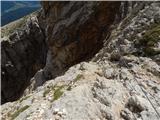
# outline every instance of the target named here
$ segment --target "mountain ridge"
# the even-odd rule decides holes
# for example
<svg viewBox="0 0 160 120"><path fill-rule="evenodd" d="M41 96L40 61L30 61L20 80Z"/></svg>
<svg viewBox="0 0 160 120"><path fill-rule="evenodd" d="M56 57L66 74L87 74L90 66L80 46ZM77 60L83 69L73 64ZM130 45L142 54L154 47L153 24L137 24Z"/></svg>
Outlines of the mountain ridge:
<svg viewBox="0 0 160 120"><path fill-rule="evenodd" d="M34 12L34 11L39 9L40 8L40 4L37 0L36 2L32 1L28 2L24 1L1 1L1 10L2 8L1 17L1 26L3 26L10 22L18 19L32 12Z"/></svg>

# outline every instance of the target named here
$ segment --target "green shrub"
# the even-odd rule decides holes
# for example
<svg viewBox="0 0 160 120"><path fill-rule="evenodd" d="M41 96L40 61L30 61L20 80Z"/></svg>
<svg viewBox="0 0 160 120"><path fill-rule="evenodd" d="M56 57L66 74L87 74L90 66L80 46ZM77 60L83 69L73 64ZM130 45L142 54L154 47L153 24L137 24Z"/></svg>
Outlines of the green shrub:
<svg viewBox="0 0 160 120"><path fill-rule="evenodd" d="M62 86L59 86L54 92L54 96L53 100L56 100L61 97L63 93L62 89L64 88L63 84Z"/></svg>
<svg viewBox="0 0 160 120"><path fill-rule="evenodd" d="M148 46L154 46L160 39L160 23L159 25L155 25L151 27L152 28L145 32L145 33L142 40L143 43L141 44L144 44Z"/></svg>
<svg viewBox="0 0 160 120"><path fill-rule="evenodd" d="M139 40L137 44L136 42L136 46L139 48L142 48L142 51L140 52L144 53L145 56L153 56L159 54L159 51L156 51L154 48L160 40L160 24L155 24L151 26L150 29L145 32L142 39Z"/></svg>
<svg viewBox="0 0 160 120"><path fill-rule="evenodd" d="M63 95L64 91L63 90L65 89L69 91L73 88L72 87L69 83L69 85L64 85L58 86L56 85L52 87L53 94L53 98L51 102L52 102L58 99ZM83 79L83 75L82 74L78 74L74 80L73 81L74 83L81 79L82 77ZM44 94L48 93L48 92L47 90Z"/></svg>
<svg viewBox="0 0 160 120"><path fill-rule="evenodd" d="M144 51L147 56L151 56L155 55L160 54L160 51L158 51L152 48L152 47L148 47L144 49Z"/></svg>

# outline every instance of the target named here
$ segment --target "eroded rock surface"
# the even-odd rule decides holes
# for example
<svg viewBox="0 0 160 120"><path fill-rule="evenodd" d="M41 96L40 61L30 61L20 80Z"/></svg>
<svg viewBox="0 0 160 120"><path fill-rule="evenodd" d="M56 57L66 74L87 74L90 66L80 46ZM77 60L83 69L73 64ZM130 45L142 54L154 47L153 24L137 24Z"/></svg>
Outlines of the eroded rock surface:
<svg viewBox="0 0 160 120"><path fill-rule="evenodd" d="M2 56L1 62L2 66L2 71L1 76L2 74L1 91L2 98L1 101L2 103L15 100L21 96L26 87L30 84L30 80L39 69L44 67L46 59L47 52L47 48L45 43L45 39L44 35L41 30L36 16L30 18L29 17L27 22L26 20L26 25L24 25L23 29L19 30L14 30L17 32L14 32L10 35L3 38L1 42ZM14 24L18 24L16 23L11 23Z"/></svg>
<svg viewBox="0 0 160 120"><path fill-rule="evenodd" d="M12 23L18 26L23 26L20 24L26 24L14 33L10 32L11 30L14 31L13 27L5 28L7 29L4 33L8 35L3 35L2 50L2 103L15 100L19 97L24 90L30 83L34 84L32 89L34 89L41 85L47 80L55 77L61 74L72 65L73 65L81 61L86 60L92 57L96 53L100 50L103 45L103 41L108 33L110 26L114 21L117 14L120 6L120 2L42 2L43 9L33 17L28 18L28 22L22 19L20 23ZM15 90L13 89L18 88Z"/></svg>
<svg viewBox="0 0 160 120"><path fill-rule="evenodd" d="M67 41L67 44L62 44L64 39L61 39L65 36L58 36L65 33L67 28L63 27L64 31L60 27L62 23L67 23L62 20L61 23L50 20L53 16L58 19L56 14L50 14L50 12L60 8L59 15L62 15L63 7L68 8L68 2L60 3L56 2L53 6L51 2L43 2L44 10L42 13L48 19L40 21L43 22L50 23L46 29L51 32L50 37L47 38L47 43L50 43L46 65L43 69L38 71L33 78L33 84L26 89L25 95L15 102L9 102L3 105L2 106L2 119L31 120L76 120L90 120L94 119L99 120L159 120L160 118L160 77L159 75L160 69L158 53L151 54L145 53L144 44L139 44L142 39L146 38L146 33L150 33L155 39L153 44L149 47L158 49L159 39L158 35L159 31L158 27L160 23L160 13L159 15L160 5L158 2L137 2L128 2L128 8L125 7L128 11L125 18L121 22L114 25L110 36L106 37L104 46L93 58L93 59L87 62L81 62L71 67L62 75L49 80L41 86L38 85L44 82L42 72L47 73L51 71L54 73L52 70L54 65L63 68L62 62L65 58L60 61L60 58L66 57L70 61L68 54L61 54L63 53L60 49L55 56L53 53L57 53L53 49L55 46L60 48L64 45L65 47L75 42L73 41ZM85 5L101 5L93 3L93 4L86 2ZM80 4L80 3L73 2L70 6ZM56 30L60 30L59 34L56 34ZM55 35L58 39L56 44ZM74 7L73 11L79 9ZM60 63L53 63L57 60ZM124 2L120 8L123 8ZM41 26L44 32L44 26ZM156 34L153 29L156 28ZM78 25L79 21L74 24ZM81 53L77 54L77 58ZM152 33L148 31L153 30Z"/></svg>
<svg viewBox="0 0 160 120"><path fill-rule="evenodd" d="M119 11L118 11L120 6L120 2L52 2L42 2L42 7L44 8L41 15L40 15L39 19L44 22L45 21L46 26L44 26L46 28L44 28L46 32L46 40L48 44L52 57L52 73L51 73L53 77L67 68L77 63L90 58L91 57L100 50L103 45L103 41L108 33L110 26L113 22L114 22L115 18ZM43 24L42 27L43 28Z"/></svg>

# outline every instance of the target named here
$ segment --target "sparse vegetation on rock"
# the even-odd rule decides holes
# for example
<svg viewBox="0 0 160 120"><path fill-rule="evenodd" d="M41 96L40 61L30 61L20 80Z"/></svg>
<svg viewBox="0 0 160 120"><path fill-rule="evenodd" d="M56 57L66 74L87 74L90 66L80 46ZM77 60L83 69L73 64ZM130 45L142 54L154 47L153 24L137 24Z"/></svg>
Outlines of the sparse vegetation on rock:
<svg viewBox="0 0 160 120"><path fill-rule="evenodd" d="M23 107L14 112L11 116L11 120L14 120L17 116L28 108L30 107L27 105Z"/></svg>
<svg viewBox="0 0 160 120"><path fill-rule="evenodd" d="M10 45L15 45L18 50L19 55L23 57L18 57L12 54L12 47L2 45L2 94L4 102L10 101L12 96L16 95L23 87L25 90L25 96L14 102L9 102L2 105L2 119L7 120L11 118L19 120L66 120L101 120L105 119L110 120L159 120L160 108L160 87L159 83L160 77L160 58L159 54L160 44L160 28L159 24L160 18L160 2L144 2L120 1L116 2L111 1L103 2L79 2L75 1L65 2L60 2L42 1L42 10L39 14L31 23L29 29L29 36L24 33L21 37L26 38L23 41L27 47L23 50L19 50L21 39L12 38L15 42ZM11 62L6 62L10 54L11 56ZM24 80L27 80L28 84L24 86ZM25 50L31 50L27 55ZM39 47L47 43L45 47ZM35 57L28 57L33 54ZM17 58L26 58L21 60ZM26 45L33 45L32 47ZM40 63L43 63L42 67ZM46 50L44 54L44 49Z"/></svg>
<svg viewBox="0 0 160 120"><path fill-rule="evenodd" d="M137 46L142 47L143 47L142 49L146 56L153 56L159 54L160 54L160 51L159 46L157 46L160 41L160 24L153 24L155 25L151 25L151 26L144 34L142 38L143 39L140 39L138 44L140 44Z"/></svg>

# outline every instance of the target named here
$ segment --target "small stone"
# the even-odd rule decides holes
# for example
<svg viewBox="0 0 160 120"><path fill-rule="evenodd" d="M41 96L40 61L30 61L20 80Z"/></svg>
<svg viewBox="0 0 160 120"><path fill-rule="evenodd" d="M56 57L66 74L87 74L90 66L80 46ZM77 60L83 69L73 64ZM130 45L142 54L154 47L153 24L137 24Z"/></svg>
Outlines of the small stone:
<svg viewBox="0 0 160 120"><path fill-rule="evenodd" d="M141 86L145 89L147 89L147 86L145 82L141 82L140 85Z"/></svg>
<svg viewBox="0 0 160 120"><path fill-rule="evenodd" d="M58 107L57 109L56 107L53 111L53 114L57 114L59 111Z"/></svg>
<svg viewBox="0 0 160 120"><path fill-rule="evenodd" d="M133 75L130 73L128 69L123 68L122 70L121 68L120 75L120 79L125 80L129 80L133 79Z"/></svg>
<svg viewBox="0 0 160 120"><path fill-rule="evenodd" d="M120 114L125 120L133 120L134 117L133 116L132 112L130 111L126 108L127 109L122 110Z"/></svg>
<svg viewBox="0 0 160 120"><path fill-rule="evenodd" d="M139 96L135 95L133 96L131 96L128 101L127 105L129 109L133 112L138 113L136 112L141 112L145 110L148 110L150 106L150 103L145 99Z"/></svg>
<svg viewBox="0 0 160 120"><path fill-rule="evenodd" d="M114 69L112 68L107 68L105 71L104 76L108 79L110 79L114 77L115 73Z"/></svg>
<svg viewBox="0 0 160 120"><path fill-rule="evenodd" d="M118 61L119 60L121 56L119 52L115 50L111 53L111 57L110 55L111 59L110 57L111 61Z"/></svg>

